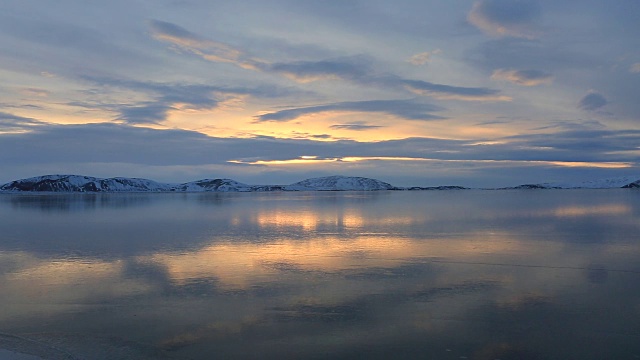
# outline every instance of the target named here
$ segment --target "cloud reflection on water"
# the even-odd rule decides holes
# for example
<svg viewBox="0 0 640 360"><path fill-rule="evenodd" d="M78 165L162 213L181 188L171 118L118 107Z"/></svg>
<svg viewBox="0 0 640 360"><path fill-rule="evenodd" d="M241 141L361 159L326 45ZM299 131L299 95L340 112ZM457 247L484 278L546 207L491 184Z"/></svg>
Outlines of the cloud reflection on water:
<svg viewBox="0 0 640 360"><path fill-rule="evenodd" d="M111 334L150 344L178 356L204 358L213 351L223 356L278 358L282 356L314 357L323 354L338 358L424 355L439 358L546 358L550 351L579 350L578 343L596 337L595 351L616 346L639 351L640 328L627 320L640 315L637 259L640 249L633 236L639 231L637 199L619 191L584 192L472 192L359 194L355 193L305 194L263 194L156 196L121 207L121 201L100 201L104 206L84 207L85 211L50 212L31 200L16 208L13 201L0 201L1 222L9 237L0 242L0 300L5 310L0 318L0 331ZM608 338L598 337L603 330Z"/></svg>

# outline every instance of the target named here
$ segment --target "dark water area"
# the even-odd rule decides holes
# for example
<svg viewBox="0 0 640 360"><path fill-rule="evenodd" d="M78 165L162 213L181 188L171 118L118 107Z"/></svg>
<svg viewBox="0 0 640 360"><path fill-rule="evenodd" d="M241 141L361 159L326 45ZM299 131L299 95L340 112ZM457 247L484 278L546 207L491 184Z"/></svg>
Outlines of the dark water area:
<svg viewBox="0 0 640 360"><path fill-rule="evenodd" d="M608 190L428 191L158 194L0 195L0 359L390 359L640 359L640 191L629 189Z"/></svg>

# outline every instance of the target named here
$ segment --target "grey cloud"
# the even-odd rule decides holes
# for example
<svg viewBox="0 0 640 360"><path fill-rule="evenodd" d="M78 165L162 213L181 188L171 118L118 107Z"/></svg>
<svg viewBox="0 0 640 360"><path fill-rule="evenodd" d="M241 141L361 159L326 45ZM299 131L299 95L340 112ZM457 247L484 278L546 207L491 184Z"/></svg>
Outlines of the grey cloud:
<svg viewBox="0 0 640 360"><path fill-rule="evenodd" d="M327 78L350 79L361 79L371 73L371 59L361 56L352 57L317 61L303 61L287 63L276 63L261 67L265 70L275 72L302 81L310 81Z"/></svg>
<svg viewBox="0 0 640 360"><path fill-rule="evenodd" d="M264 98L274 98L291 95L297 91L293 89L266 85L252 88L248 87L207 85L199 84L169 83L148 82L117 78L89 76L79 76L83 80L101 87L113 87L136 91L147 94L155 100L132 103L107 104L99 102L94 103L82 102L71 102L67 105L78 106L88 108L94 107L119 112L120 116L116 119L132 124L159 123L166 119L167 112L177 103L183 104L192 109L213 109L219 104L221 95L247 95ZM91 90L99 94L101 90Z"/></svg>
<svg viewBox="0 0 640 360"><path fill-rule="evenodd" d="M284 159L311 153L318 153L324 156L335 157L344 152L351 153L350 148L358 143L351 141L338 141L329 143L307 140L290 140L262 137L243 139L209 137L198 132L181 130L160 130L124 125L102 123L83 125L52 125L40 126L28 133L14 134L0 134L0 163L9 164L36 163L40 164L73 163L91 162L96 163L128 163L161 166L185 166L215 164L225 164L230 160L241 158ZM18 154L13 150L26 143L33 144L25 151Z"/></svg>
<svg viewBox="0 0 640 360"><path fill-rule="evenodd" d="M498 90L486 88L462 87L439 84L418 80L414 80L398 79L398 83L404 85L412 91L416 93L428 95L443 99L474 100L496 100L500 101L509 100L508 97L499 95L500 91Z"/></svg>
<svg viewBox="0 0 640 360"><path fill-rule="evenodd" d="M330 128L338 130L350 130L359 131L375 129L383 127L383 126L378 125L374 125L368 124L364 122L354 122L352 123L331 125Z"/></svg>
<svg viewBox="0 0 640 360"><path fill-rule="evenodd" d="M443 110L443 109L437 106L426 103L422 103L412 100L373 100L367 101L344 102L322 105L287 109L261 115L257 117L256 121L260 122L271 121L291 121L304 115L318 113L335 111L375 112L393 115L408 120L430 120L442 119L444 118L430 113Z"/></svg>
<svg viewBox="0 0 640 360"><path fill-rule="evenodd" d="M578 103L578 107L583 110L592 111L598 110L608 104L607 99L602 95L598 93L590 93L582 98Z"/></svg>
<svg viewBox="0 0 640 360"><path fill-rule="evenodd" d="M206 42L205 39L189 31L184 28L172 23L167 22L154 19L149 21L149 25L152 31L155 36L166 36L187 41L200 42Z"/></svg>
<svg viewBox="0 0 640 360"><path fill-rule="evenodd" d="M89 125L41 125L26 133L0 135L0 164L80 162L127 163L151 165L183 165L224 164L228 161L242 159L283 160L305 155L313 155L322 158L334 158L348 156L420 157L447 160L505 160L568 161L638 161L637 147L640 142L640 131L578 130L507 137L496 143L476 145L486 139L464 140L455 140L428 138L411 138L373 142L360 142L349 140L326 142L322 141L282 139L264 136L252 138L216 138L192 131L178 130L161 130L113 124L93 124ZM24 151L17 153L13 150L25 143L34 144Z"/></svg>
<svg viewBox="0 0 640 360"><path fill-rule="evenodd" d="M554 129L559 129L563 131L568 131L601 130L606 130L607 127L599 121L593 120L578 122L563 120L551 121L548 126L547 125L532 129L534 131Z"/></svg>
<svg viewBox="0 0 640 360"><path fill-rule="evenodd" d="M175 103L179 103L186 104L191 107L197 109L206 109L215 108L219 102L214 92L222 90L218 87L202 85L176 84L171 84L144 82L129 80L105 78L84 77L84 79L93 83L104 86L109 86L144 92L156 98L155 100L136 103L124 104L94 104L98 106L119 112L120 116L116 119L132 124L159 123L165 120L169 111ZM84 104L84 107L91 106L91 104Z"/></svg>
<svg viewBox="0 0 640 360"><path fill-rule="evenodd" d="M481 0L476 2L468 16L468 21L483 31L494 36L510 36L528 38L533 38L537 36L536 21L541 16L541 9L537 2L532 0Z"/></svg>
<svg viewBox="0 0 640 360"><path fill-rule="evenodd" d="M454 181L474 185L480 176L489 184L495 184L496 167L511 174L513 185L532 180L524 177L524 168L548 175L541 179L549 180L549 171L576 172L569 169L555 169L548 163L527 163L533 161L632 162L635 167L619 171L639 171L637 145L640 141L640 131L622 131L588 130L516 136L502 139L497 143L488 143L489 139L457 140L426 138L412 138L374 142L359 142L350 140L324 141L282 139L263 136L252 138L218 138L191 131L177 130L161 130L113 124L93 124L89 125L40 125L25 133L0 134L0 161L3 165L5 181L10 181L15 174L41 175L43 171L68 172L80 169L89 175L112 176L111 171L118 175L148 177L163 181L168 178L179 181L192 180L197 177L230 176L243 173L241 180L256 183L264 182L274 178L296 180L313 175L328 175L326 171L363 176L414 179L425 178L425 169L429 169L429 177L448 176L457 171L459 176ZM259 165L233 164L228 161L286 160L298 158L304 155L311 155L321 159L334 159L344 157L406 157L434 159L428 162L414 163L387 161L385 166L370 168L366 172L357 164L336 162L329 168L316 167L276 168ZM606 169L600 169L597 176L607 177ZM473 181L469 180L470 172L476 176Z"/></svg>
<svg viewBox="0 0 640 360"><path fill-rule="evenodd" d="M321 61L310 61L291 63L283 63L275 64L266 68L269 71L274 71L304 82L325 79L339 79L366 86L374 86L387 89L391 88L410 91L414 93L441 99L450 99L472 101L502 101L509 100L508 97L499 95L500 91L488 88L464 87L433 83L421 80L406 79L395 75L379 75L372 69L372 61L364 56Z"/></svg>
<svg viewBox="0 0 640 360"><path fill-rule="evenodd" d="M278 63L263 68L269 71L273 71L303 82L324 79L339 79L366 86L374 86L385 88L405 89L418 94L443 99L450 99L476 101L498 101L509 100L504 96L499 96L500 90L486 88L464 87L440 84L419 80L405 79L395 75L379 75L373 70L372 59L362 56L318 61L309 61L289 63Z"/></svg>
<svg viewBox="0 0 640 360"><path fill-rule="evenodd" d="M511 98L498 95L499 90L484 88L463 87L432 83L426 81L402 78L392 74L377 74L373 68L373 59L364 55L314 61L302 61L270 63L264 60L255 58L249 58L240 50L227 45L209 40L192 33L185 29L174 24L156 21L152 23L155 38L189 49L193 53L209 61L233 63L246 69L279 74L293 79L300 82L307 82L319 80L339 80L348 81L360 85L399 89L437 98L476 101L507 101Z"/></svg>
<svg viewBox="0 0 640 360"><path fill-rule="evenodd" d="M539 156L548 150L549 154L542 159L546 160L554 159L562 161L620 161L639 162L640 158L637 153L637 145L640 141L640 131L634 130L622 130L618 131L597 129L588 129L576 127L576 130L569 130L552 133L545 133L522 135L505 138L514 147L520 147L524 149L533 149L532 154ZM538 152L534 149L546 149Z"/></svg>
<svg viewBox="0 0 640 360"><path fill-rule="evenodd" d="M537 70L518 70L498 69L493 72L491 78L495 80L502 80L507 81L524 86L534 86L542 84L547 84L553 82L553 77L551 74Z"/></svg>
<svg viewBox="0 0 640 360"><path fill-rule="evenodd" d="M150 103L146 105L134 106L125 106L119 109L121 114L116 120L122 120L130 124L156 124L165 120L168 112L172 109L172 107L161 103Z"/></svg>
<svg viewBox="0 0 640 360"><path fill-rule="evenodd" d="M175 24L157 20L150 20L150 26L153 36L158 40L170 43L188 51L208 61L233 63L245 68L253 69L261 63L260 60L248 58L243 52L229 45L207 39L189 31Z"/></svg>
<svg viewBox="0 0 640 360"><path fill-rule="evenodd" d="M0 103L0 108L9 109L21 109L40 110L44 107L37 105L25 103L11 103L13 104L5 103Z"/></svg>
<svg viewBox="0 0 640 360"><path fill-rule="evenodd" d="M10 113L0 112L0 131L13 131L29 129L34 126L41 125L45 124L45 123L36 119L25 117L18 116Z"/></svg>
<svg viewBox="0 0 640 360"><path fill-rule="evenodd" d="M247 95L264 98L275 98L288 96L302 92L303 90L291 87L284 87L268 85L261 85L253 87L199 84L181 83L169 83L145 81L140 81L122 78L83 75L78 78L90 82L98 86L107 86L116 87L160 95L163 99L196 105L201 104L205 106L209 105L212 100L210 96L212 92Z"/></svg>

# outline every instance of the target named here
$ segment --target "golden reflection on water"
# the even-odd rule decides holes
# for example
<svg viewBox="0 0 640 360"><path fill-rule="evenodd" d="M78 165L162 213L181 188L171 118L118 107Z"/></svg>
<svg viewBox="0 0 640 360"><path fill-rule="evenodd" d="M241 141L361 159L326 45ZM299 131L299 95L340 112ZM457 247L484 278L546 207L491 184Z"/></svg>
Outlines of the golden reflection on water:
<svg viewBox="0 0 640 360"><path fill-rule="evenodd" d="M557 217L577 217L599 215L622 215L629 214L633 211L630 206L623 204L602 204L604 205L590 206L569 206L556 208L553 214Z"/></svg>
<svg viewBox="0 0 640 360"><path fill-rule="evenodd" d="M216 278L224 288L245 289L251 286L257 281L264 281L265 277L275 276L284 268L297 271L313 271L334 272L363 267L392 267L410 261L422 258L453 259L460 261L481 261L486 258L494 258L503 255L518 256L532 251L531 244L514 239L507 233L480 233L461 239L417 239L398 237L378 237L364 236L348 239L332 236L320 237L306 240L284 239L280 241L267 243L216 243L196 251L176 254L160 253L145 257L140 257L140 261L149 261L160 264L166 269L172 281L183 285L195 279Z"/></svg>
<svg viewBox="0 0 640 360"><path fill-rule="evenodd" d="M300 228L308 231L312 231L327 225L344 228L362 228L368 224L381 221L398 225L407 225L416 221L415 217L407 216L385 214L385 217L381 219L375 219L367 218L361 209L351 208L347 208L337 212L318 212L311 209L295 212L293 212L289 209L277 209L265 211L260 211L252 221L262 228L280 228L285 227Z"/></svg>

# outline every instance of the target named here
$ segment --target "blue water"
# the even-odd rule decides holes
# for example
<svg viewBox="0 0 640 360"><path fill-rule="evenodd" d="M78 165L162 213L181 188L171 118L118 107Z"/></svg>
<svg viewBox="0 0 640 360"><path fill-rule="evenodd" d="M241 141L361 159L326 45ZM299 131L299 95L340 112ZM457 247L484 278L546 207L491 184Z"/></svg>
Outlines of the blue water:
<svg viewBox="0 0 640 360"><path fill-rule="evenodd" d="M394 358L455 359L640 359L640 191L621 190L428 191L196 194L0 195L0 352L51 359L144 359L281 358L382 359Z"/></svg>

